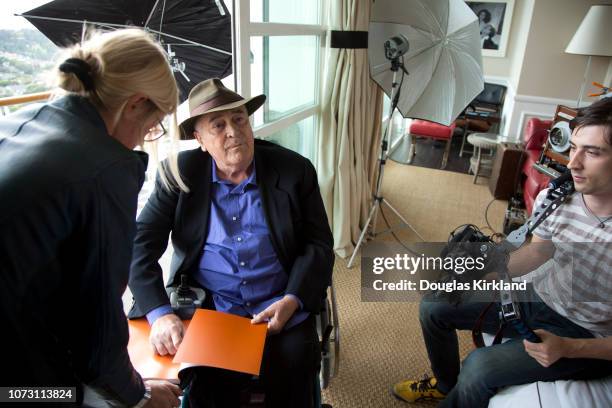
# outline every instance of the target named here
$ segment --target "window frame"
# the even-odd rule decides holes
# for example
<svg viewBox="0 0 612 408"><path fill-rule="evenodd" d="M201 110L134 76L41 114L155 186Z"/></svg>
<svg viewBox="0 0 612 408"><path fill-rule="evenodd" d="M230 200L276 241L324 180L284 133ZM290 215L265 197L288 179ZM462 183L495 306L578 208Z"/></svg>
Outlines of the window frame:
<svg viewBox="0 0 612 408"><path fill-rule="evenodd" d="M326 0L320 0L319 11L319 25L306 24L255 22L250 22L251 0L233 0L234 22L234 39L233 43L234 49L234 73L235 89L245 98L251 98L251 78L250 51L251 37L294 36L314 36L318 38L317 65L315 72L315 98L313 104L299 108L283 117L268 123L263 124L254 128L254 134L256 138L266 139L272 135L287 128L292 125L310 117L314 117L314 137L311 142L315 147L313 151L315 160L317 155L318 133L318 126L321 111L320 102L324 61L327 30L323 22L323 11Z"/></svg>

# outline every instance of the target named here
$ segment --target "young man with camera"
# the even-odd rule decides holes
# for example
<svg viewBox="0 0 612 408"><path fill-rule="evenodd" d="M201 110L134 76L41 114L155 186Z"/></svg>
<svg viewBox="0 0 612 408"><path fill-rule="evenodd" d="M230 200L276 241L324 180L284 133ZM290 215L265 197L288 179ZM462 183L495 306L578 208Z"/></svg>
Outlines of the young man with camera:
<svg viewBox="0 0 612 408"><path fill-rule="evenodd" d="M440 299L425 297L420 304L420 322L434 377L418 380L408 380L395 384L392 391L399 399L410 402L426 399L440 400L440 407L487 407L490 400L501 387L540 381L554 381L560 379L590 379L612 374L612 283L612 247L612 97L593 104L579 113L572 136L569 165L576 192L536 228L532 240L511 255L508 266L510 276L515 277L532 272L533 279L521 303L523 321L536 332L542 343L532 343L519 337L501 344L477 349L470 353L460 366L457 330L471 330L483 309L483 303L465 302L455 305ZM483 332L495 332L499 323L496 311L490 310L483 321ZM543 190L536 201L536 206L540 206L547 194Z"/></svg>

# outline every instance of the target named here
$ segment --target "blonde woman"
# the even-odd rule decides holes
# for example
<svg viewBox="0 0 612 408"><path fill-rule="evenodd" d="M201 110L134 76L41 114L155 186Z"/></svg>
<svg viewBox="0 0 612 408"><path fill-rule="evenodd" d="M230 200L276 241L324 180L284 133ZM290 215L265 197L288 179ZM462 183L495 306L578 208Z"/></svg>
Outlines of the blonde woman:
<svg viewBox="0 0 612 408"><path fill-rule="evenodd" d="M0 121L0 317L6 339L1 384L7 386L76 387L74 405L170 407L179 405L177 386L162 381L144 381L131 365L127 351L128 329L120 298L127 285L135 226L137 195L143 183L148 155L132 150L147 138L155 138L163 134L162 119L176 111L178 100L177 86L163 50L142 30L130 29L95 35L70 51L57 68L58 85L66 94L45 104L28 107ZM165 181L180 188L185 186L176 173Z"/></svg>

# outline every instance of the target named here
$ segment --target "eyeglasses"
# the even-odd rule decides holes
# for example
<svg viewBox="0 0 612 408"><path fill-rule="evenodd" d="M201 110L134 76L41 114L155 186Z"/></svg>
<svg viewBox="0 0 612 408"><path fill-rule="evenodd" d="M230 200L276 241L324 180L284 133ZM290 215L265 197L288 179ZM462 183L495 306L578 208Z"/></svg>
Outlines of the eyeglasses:
<svg viewBox="0 0 612 408"><path fill-rule="evenodd" d="M148 130L147 134L145 135L144 140L146 142L151 142L159 139L167 133L166 129L163 125L162 121L159 121L155 126Z"/></svg>

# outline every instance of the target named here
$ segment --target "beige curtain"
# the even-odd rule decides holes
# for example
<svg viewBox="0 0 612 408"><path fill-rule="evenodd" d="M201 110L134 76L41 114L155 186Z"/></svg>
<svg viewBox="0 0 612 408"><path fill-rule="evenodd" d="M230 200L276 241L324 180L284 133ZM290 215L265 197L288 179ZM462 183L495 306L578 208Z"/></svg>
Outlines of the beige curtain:
<svg viewBox="0 0 612 408"><path fill-rule="evenodd" d="M321 116L317 159L316 163L323 200L329 217L334 237L336 254L343 257L350 255L361 231L361 225L365 224L371 203L381 136L382 104L383 91L370 79L366 49L333 49L329 47L330 35L327 35L327 42L321 102ZM368 31L371 0L328 0L328 27L333 30Z"/></svg>

